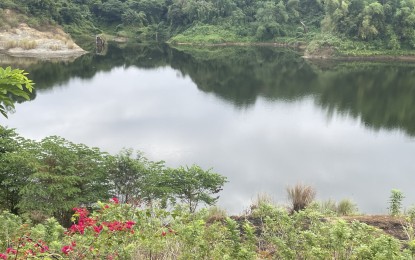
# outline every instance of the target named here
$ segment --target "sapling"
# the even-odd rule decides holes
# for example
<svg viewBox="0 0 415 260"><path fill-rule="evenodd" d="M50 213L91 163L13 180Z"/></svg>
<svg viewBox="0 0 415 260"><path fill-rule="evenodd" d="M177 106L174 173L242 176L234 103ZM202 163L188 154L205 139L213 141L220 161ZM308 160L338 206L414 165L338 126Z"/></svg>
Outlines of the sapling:
<svg viewBox="0 0 415 260"><path fill-rule="evenodd" d="M392 189L390 199L390 205L389 209L390 215L395 216L399 215L401 212L402 205L402 201L404 197L403 193L400 190L396 189Z"/></svg>

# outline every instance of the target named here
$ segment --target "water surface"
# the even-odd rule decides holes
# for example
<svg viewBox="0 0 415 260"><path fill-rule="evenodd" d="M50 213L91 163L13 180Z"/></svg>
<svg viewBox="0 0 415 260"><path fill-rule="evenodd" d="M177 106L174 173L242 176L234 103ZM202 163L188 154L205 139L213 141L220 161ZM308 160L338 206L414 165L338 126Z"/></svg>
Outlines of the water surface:
<svg viewBox="0 0 415 260"><path fill-rule="evenodd" d="M316 187L319 200L350 198L356 202L363 213L386 213L389 191L394 188L402 190L406 197L405 205L415 204L415 166L413 159L415 152L415 64L395 63L334 63L305 61L294 51L271 48L172 49L165 46L132 45L122 48L111 45L104 55L88 54L74 61L58 62L42 62L28 59L4 60L2 65L14 65L26 69L37 85L33 101L16 104L16 111L8 120L1 118L0 124L15 128L24 137L38 139L51 135L59 135L71 141L98 147L105 151L116 153L125 146L143 151L151 160L163 160L170 166L198 164L228 177L229 183L224 187L219 204L232 213L241 213L258 193L269 193L279 202L286 202L285 188L298 182L310 184Z"/></svg>

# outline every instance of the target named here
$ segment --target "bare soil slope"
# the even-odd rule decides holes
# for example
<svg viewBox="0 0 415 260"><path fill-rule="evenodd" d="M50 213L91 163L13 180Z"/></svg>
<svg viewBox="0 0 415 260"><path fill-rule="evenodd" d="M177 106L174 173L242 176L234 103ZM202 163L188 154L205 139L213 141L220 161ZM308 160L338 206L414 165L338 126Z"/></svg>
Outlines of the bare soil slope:
<svg viewBox="0 0 415 260"><path fill-rule="evenodd" d="M59 28L54 28L54 31L41 32L28 26L27 24L21 24L16 28L0 31L0 51L8 54L14 56L37 57L43 58L54 57L78 56L87 53L69 38L70 37Z"/></svg>
<svg viewBox="0 0 415 260"><path fill-rule="evenodd" d="M21 22L23 20L15 18L20 16L9 10L3 10L1 13L1 19L4 25L0 27L0 52L14 56L33 57L44 58L80 56L86 52L75 43L68 34L58 27L49 25L36 29L31 27L25 23Z"/></svg>

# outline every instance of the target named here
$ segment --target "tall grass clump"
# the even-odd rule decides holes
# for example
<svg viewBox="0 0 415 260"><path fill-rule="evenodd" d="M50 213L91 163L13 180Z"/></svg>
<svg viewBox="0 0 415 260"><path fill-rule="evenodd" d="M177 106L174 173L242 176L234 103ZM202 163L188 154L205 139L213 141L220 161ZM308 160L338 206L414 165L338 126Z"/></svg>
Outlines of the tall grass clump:
<svg viewBox="0 0 415 260"><path fill-rule="evenodd" d="M310 203L314 201L316 195L316 191L315 190L312 186L301 184L297 184L293 187L287 187L287 192L290 205L290 208L291 212L297 212L305 209Z"/></svg>

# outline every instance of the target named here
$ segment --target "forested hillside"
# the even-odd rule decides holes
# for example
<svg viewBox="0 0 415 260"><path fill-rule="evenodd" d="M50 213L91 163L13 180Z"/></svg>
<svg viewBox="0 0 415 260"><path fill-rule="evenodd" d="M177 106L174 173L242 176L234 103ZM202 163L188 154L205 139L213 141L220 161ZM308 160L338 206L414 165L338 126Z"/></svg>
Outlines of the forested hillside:
<svg viewBox="0 0 415 260"><path fill-rule="evenodd" d="M56 0L5 0L0 3L1 9L12 9L28 16L28 24L40 26L46 23L60 24L72 35L92 35L103 32L145 40L165 41L169 39L174 42L204 42L204 43L269 41L310 43L310 50L323 46L334 46L342 50L409 50L415 48L415 0L265 0L261 1L243 0L76 0L72 1Z"/></svg>

